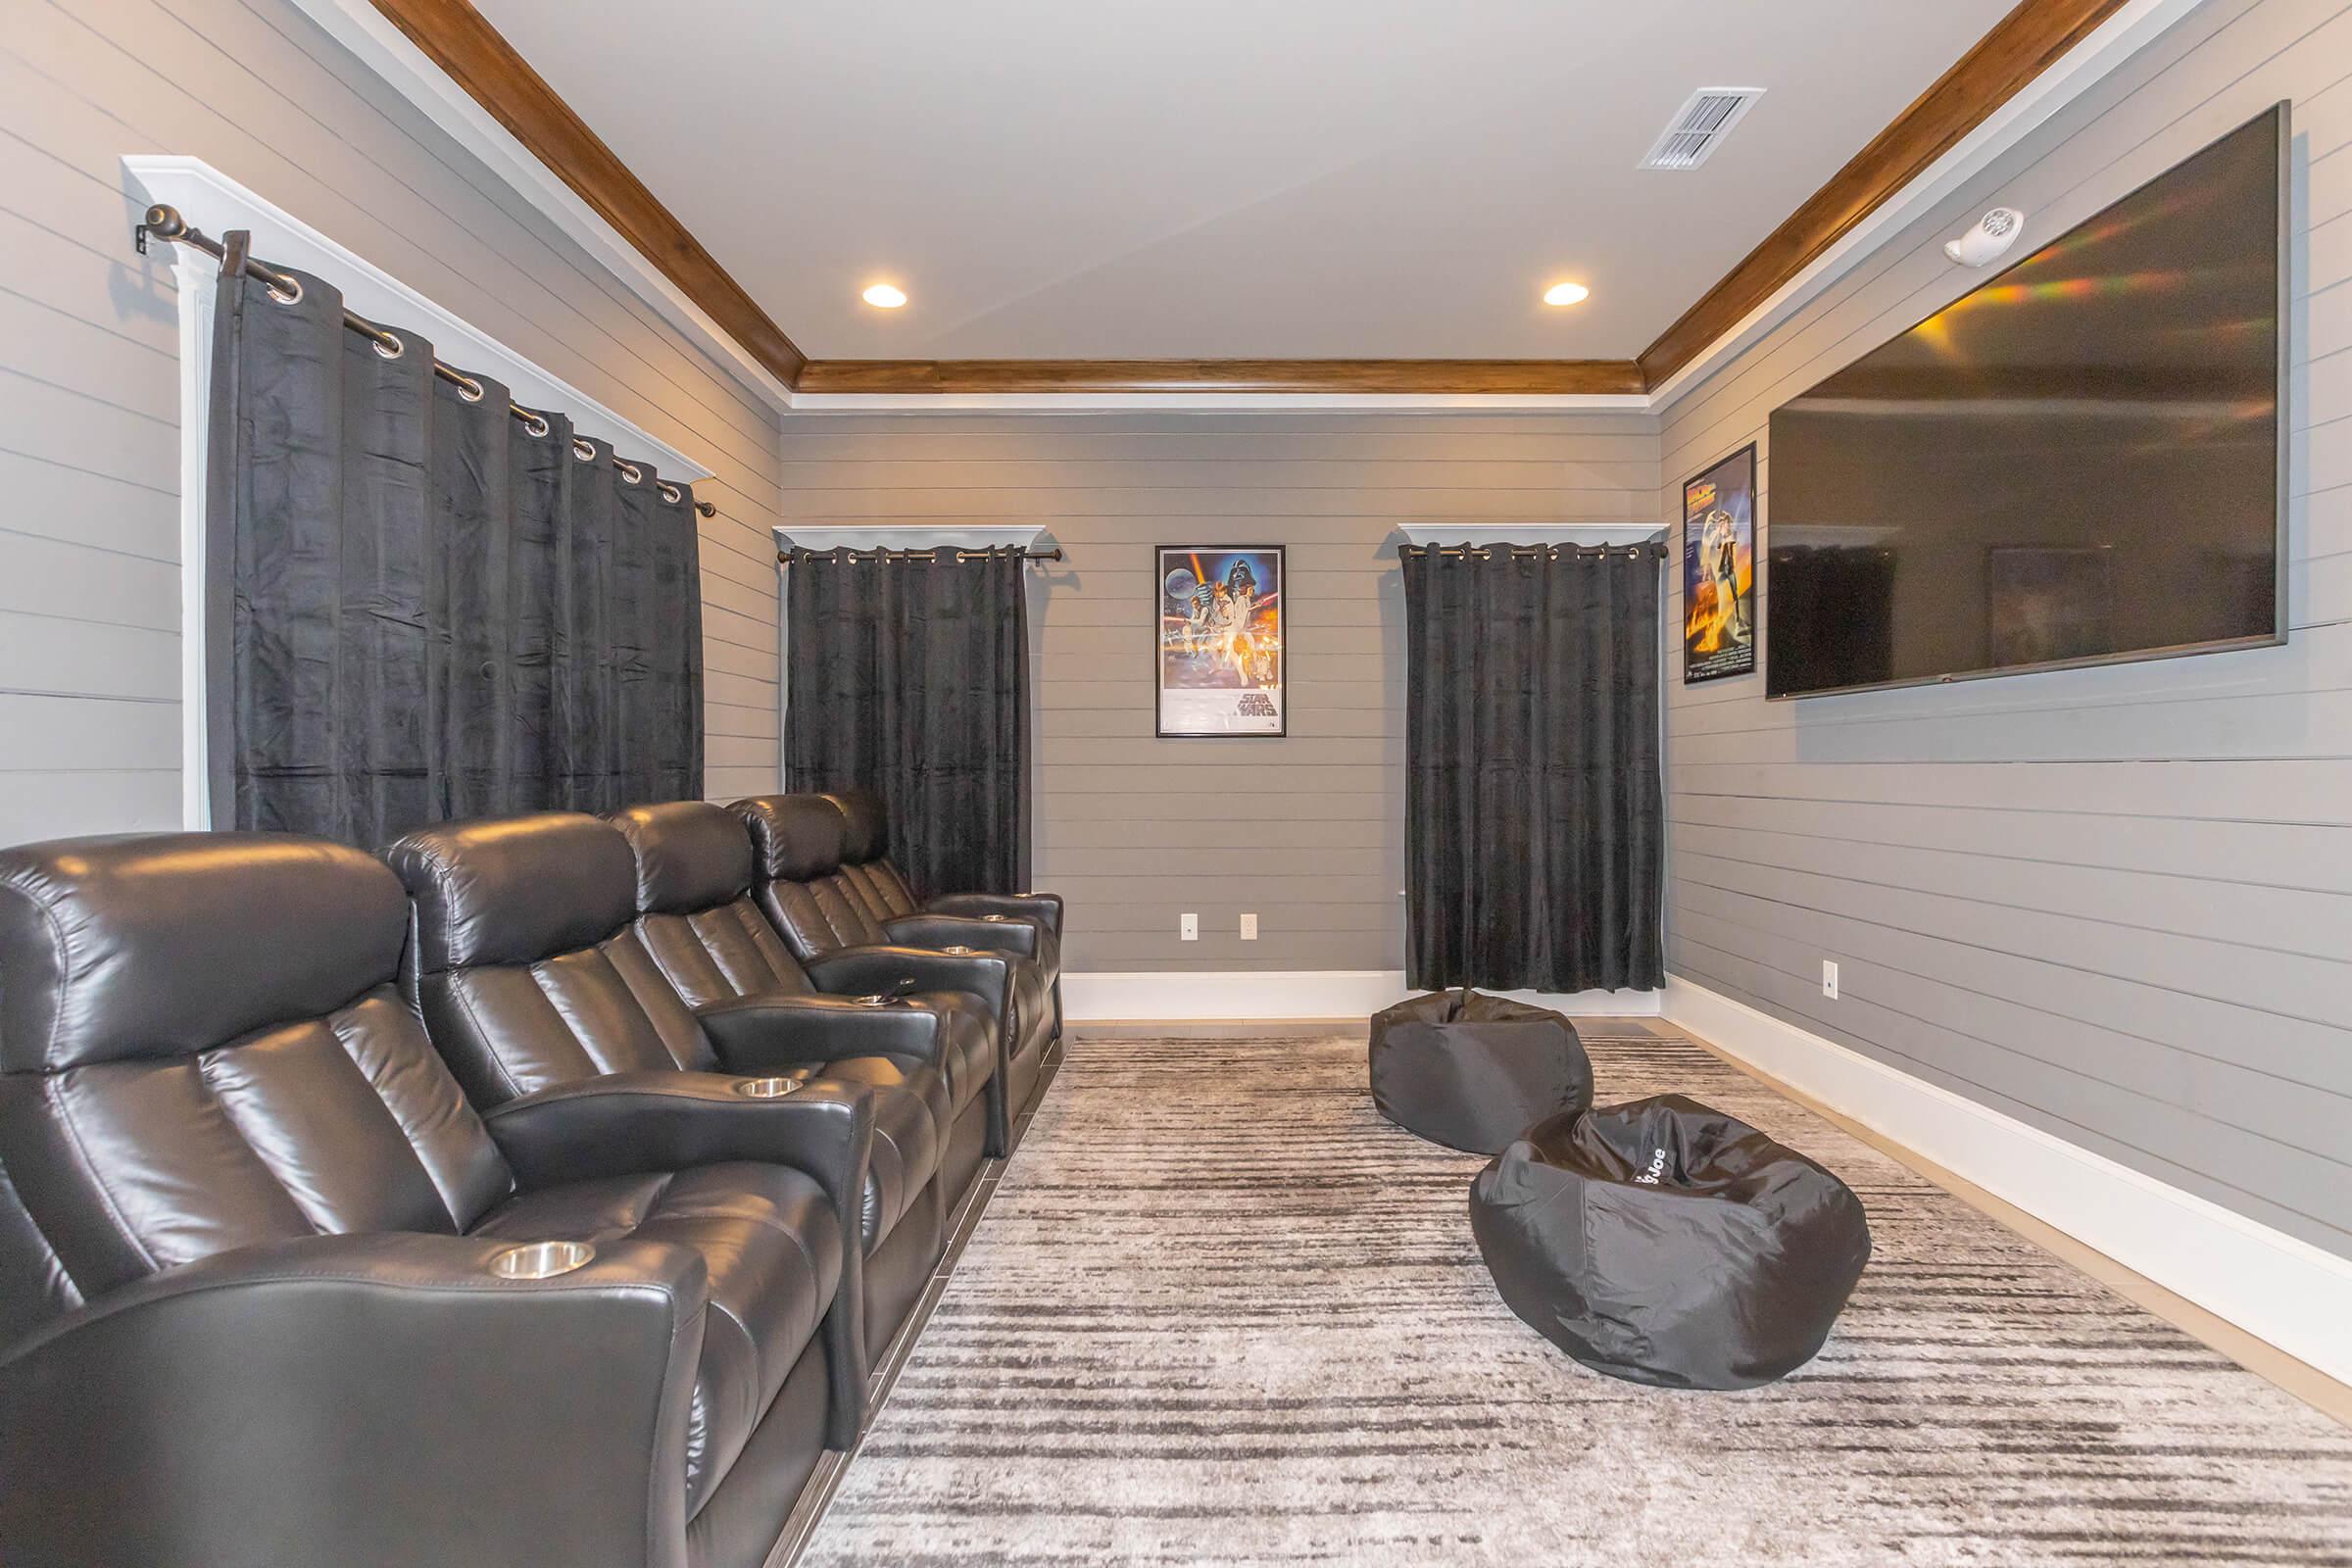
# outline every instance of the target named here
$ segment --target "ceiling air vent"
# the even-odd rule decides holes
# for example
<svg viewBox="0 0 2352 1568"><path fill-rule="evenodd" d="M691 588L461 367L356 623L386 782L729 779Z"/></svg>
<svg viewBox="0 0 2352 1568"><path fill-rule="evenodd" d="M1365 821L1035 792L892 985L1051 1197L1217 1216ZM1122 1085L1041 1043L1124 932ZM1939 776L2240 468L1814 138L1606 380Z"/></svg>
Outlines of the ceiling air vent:
<svg viewBox="0 0 2352 1568"><path fill-rule="evenodd" d="M1708 159L1765 89L1752 87L1709 87L1699 89L1681 109L1639 167L1645 169L1685 171L1696 168Z"/></svg>

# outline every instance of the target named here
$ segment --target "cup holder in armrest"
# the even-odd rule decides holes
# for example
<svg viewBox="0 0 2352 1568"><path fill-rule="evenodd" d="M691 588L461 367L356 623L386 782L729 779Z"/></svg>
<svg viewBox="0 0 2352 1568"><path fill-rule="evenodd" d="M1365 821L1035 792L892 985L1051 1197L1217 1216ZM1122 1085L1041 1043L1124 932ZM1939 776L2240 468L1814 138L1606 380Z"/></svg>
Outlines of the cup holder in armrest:
<svg viewBox="0 0 2352 1568"><path fill-rule="evenodd" d="M895 999L887 994L871 994L852 999L854 1004L868 1007L888 1006Z"/></svg>
<svg viewBox="0 0 2352 1568"><path fill-rule="evenodd" d="M1002 913L987 913L979 917L986 922L1002 923L1007 921L1009 917Z"/></svg>
<svg viewBox="0 0 2352 1568"><path fill-rule="evenodd" d="M782 1098L796 1092L802 1085L800 1080L778 1076L739 1078L733 1086L735 1094L751 1099L761 1100Z"/></svg>
<svg viewBox="0 0 2352 1568"><path fill-rule="evenodd" d="M952 956L974 956L981 951L968 946L956 945L946 947L940 950L944 954Z"/></svg>
<svg viewBox="0 0 2352 1568"><path fill-rule="evenodd" d="M573 1241L550 1241L513 1247L495 1256L490 1263L491 1272L502 1278L517 1280L543 1280L571 1272L587 1264L596 1256L594 1245Z"/></svg>

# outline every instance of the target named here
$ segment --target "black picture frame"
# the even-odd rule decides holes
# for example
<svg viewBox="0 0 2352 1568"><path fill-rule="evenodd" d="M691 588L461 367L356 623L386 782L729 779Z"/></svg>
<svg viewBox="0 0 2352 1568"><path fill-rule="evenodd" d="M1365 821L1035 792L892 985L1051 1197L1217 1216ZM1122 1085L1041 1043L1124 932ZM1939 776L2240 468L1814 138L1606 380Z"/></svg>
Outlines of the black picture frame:
<svg viewBox="0 0 2352 1568"><path fill-rule="evenodd" d="M1749 675L1757 670L1762 629L1755 612L1755 588L1760 559L1758 548L1757 444L1751 442L1694 473L1684 484L1680 551L1684 609L1684 684ZM1724 606L1721 584L1730 582L1730 605ZM1699 607L1702 588L1707 606L1703 622Z"/></svg>
<svg viewBox="0 0 2352 1568"><path fill-rule="evenodd" d="M1283 545L1155 545L1152 645L1155 738L1281 739L1287 737L1287 620L1281 601L1287 586L1287 557ZM1230 606L1243 590L1250 597L1238 627L1232 623ZM1230 666L1238 677L1232 684L1202 678Z"/></svg>

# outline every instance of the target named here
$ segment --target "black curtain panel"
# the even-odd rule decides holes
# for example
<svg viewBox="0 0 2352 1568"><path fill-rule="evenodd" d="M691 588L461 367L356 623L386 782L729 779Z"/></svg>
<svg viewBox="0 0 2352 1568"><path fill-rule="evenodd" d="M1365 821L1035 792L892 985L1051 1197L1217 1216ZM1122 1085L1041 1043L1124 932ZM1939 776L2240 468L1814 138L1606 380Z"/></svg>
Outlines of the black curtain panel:
<svg viewBox="0 0 2352 1568"><path fill-rule="evenodd" d="M889 810L894 858L921 894L1018 891L1028 885L1026 712L1028 645L1024 558L1018 550L964 552L945 548L930 553L790 552L785 575L788 660L785 753L788 787L798 790L868 789Z"/></svg>
<svg viewBox="0 0 2352 1568"><path fill-rule="evenodd" d="M1568 992L1661 985L1662 811L1659 730L1659 560L1653 546L1540 552L1402 552L1407 626L1407 926L1409 981L1426 990L1460 985Z"/></svg>
<svg viewBox="0 0 2352 1568"><path fill-rule="evenodd" d="M517 418L504 387L478 376L479 394L434 375L430 342L390 323L404 346L395 356L345 324L337 291L302 273L299 299L235 270L221 276L214 354L207 512L208 773L216 825L306 832L371 847L431 820L549 808L605 809L703 793L700 595L693 497L597 444L577 440L562 414Z"/></svg>

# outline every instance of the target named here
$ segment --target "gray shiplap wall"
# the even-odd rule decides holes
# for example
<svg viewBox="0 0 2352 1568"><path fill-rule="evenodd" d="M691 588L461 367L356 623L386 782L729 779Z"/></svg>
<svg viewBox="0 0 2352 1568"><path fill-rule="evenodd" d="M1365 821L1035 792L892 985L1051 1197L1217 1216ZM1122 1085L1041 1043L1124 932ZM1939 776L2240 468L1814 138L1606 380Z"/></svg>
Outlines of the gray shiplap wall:
<svg viewBox="0 0 2352 1568"><path fill-rule="evenodd" d="M1068 963L1081 970L1394 969L1402 967L1402 632L1396 528L1404 522L1653 522L1659 441L1648 416L1491 416L1105 415L1086 417L787 417L782 438L785 514L799 523L1038 522L1068 551L1064 564L1032 571L1035 877L1071 900ZM1155 740L1152 696L1153 546L1165 542L1287 546L1288 738ZM1178 914L1200 913L1200 940L1178 941ZM1260 940L1239 941L1239 914L1259 913Z"/></svg>
<svg viewBox="0 0 2352 1568"><path fill-rule="evenodd" d="M204 159L717 471L701 489L724 514L703 523L711 792L723 798L772 786L776 775L775 582L767 534L775 519L777 472L773 416L284 0L11 0L0 23L0 843L72 832L177 826L179 815L176 303L168 258L136 258L128 237L138 207L118 163L124 153L176 153Z"/></svg>
<svg viewBox="0 0 2352 1568"><path fill-rule="evenodd" d="M1769 410L1982 280L1948 265L1937 246L1995 200L2030 212L2029 243L2056 234L2281 98L2295 103L2290 644L2287 648L1927 689L1765 704L1759 677L1683 688L1669 690L1669 962L1673 971L2333 1250L2352 1254L2352 7L2343 0L2216 0L1665 415L1662 509L1674 516L1682 478L1749 440L1766 440ZM1840 960L1842 1001L1820 996L1821 958ZM1761 472L1769 533L1770 453Z"/></svg>

